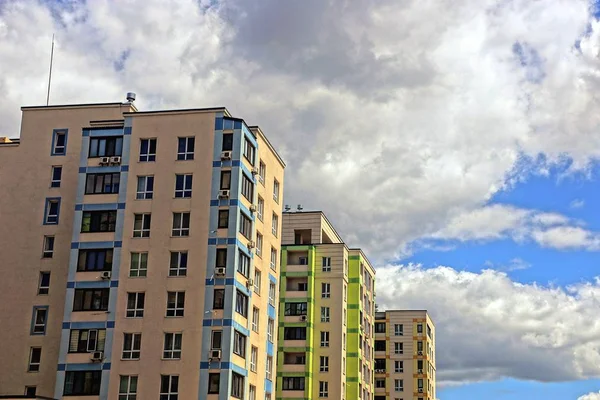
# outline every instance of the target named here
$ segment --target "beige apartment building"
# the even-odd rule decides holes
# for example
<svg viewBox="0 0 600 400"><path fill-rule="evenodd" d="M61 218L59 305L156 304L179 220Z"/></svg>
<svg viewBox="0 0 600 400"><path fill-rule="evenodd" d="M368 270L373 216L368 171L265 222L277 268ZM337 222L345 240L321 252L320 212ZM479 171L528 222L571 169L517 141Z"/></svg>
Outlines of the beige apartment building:
<svg viewBox="0 0 600 400"><path fill-rule="evenodd" d="M40 398L131 399L275 399L277 313L284 163L261 130L233 117L226 108L138 111L130 95L125 103L84 104L23 107L20 138L0 140L0 236L2 244L0 305L1 337L0 395L27 395Z"/></svg>
<svg viewBox="0 0 600 400"><path fill-rule="evenodd" d="M279 336L277 390L277 399L372 399L374 391L374 324L375 312L374 293L375 271L361 250L348 248L326 217L322 212L283 212L283 226L279 318Z"/></svg>
<svg viewBox="0 0 600 400"><path fill-rule="evenodd" d="M426 310L390 310L375 313L375 341L374 345L375 369L375 391L374 400L436 400L435 327Z"/></svg>

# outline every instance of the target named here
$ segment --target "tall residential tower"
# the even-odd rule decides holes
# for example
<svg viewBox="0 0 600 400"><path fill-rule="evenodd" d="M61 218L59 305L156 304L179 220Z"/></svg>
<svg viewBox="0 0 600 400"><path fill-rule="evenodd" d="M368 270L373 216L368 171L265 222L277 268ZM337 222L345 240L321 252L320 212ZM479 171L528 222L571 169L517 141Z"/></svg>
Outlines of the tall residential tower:
<svg viewBox="0 0 600 400"><path fill-rule="evenodd" d="M129 101L125 103L86 104L22 108L21 134L19 140L0 139L0 236L2 243L0 310L3 327L0 337L0 352L4 355L0 371L0 394L35 394L54 398L119 399L264 399L275 398L277 302L279 272L277 256L280 250L284 164L259 127L248 126L223 108L194 109L141 112Z"/></svg>

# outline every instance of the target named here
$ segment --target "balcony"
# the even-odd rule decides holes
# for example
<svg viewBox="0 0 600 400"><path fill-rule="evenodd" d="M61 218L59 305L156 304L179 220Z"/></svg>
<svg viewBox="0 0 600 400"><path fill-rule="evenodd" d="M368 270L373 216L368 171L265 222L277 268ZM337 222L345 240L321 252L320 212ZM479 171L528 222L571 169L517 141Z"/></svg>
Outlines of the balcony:
<svg viewBox="0 0 600 400"><path fill-rule="evenodd" d="M307 278L293 278L291 277L286 279L286 289L285 298L303 298L307 296L307 292L308 284Z"/></svg>
<svg viewBox="0 0 600 400"><path fill-rule="evenodd" d="M289 353L285 352L284 355L284 359L283 372L304 372L306 367L306 356L304 352L294 353Z"/></svg>
<svg viewBox="0 0 600 400"><path fill-rule="evenodd" d="M290 266L298 269L299 270L308 270L308 251L288 251L287 256L287 266L288 272Z"/></svg>

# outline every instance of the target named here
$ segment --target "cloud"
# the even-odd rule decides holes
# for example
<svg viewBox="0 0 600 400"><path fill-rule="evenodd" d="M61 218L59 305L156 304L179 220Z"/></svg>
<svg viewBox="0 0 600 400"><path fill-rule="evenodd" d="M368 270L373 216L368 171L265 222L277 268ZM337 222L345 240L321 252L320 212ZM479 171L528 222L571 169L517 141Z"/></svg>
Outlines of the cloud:
<svg viewBox="0 0 600 400"><path fill-rule="evenodd" d="M487 241L505 239L510 239L519 242L532 241L543 247L553 248L561 250L583 250L596 251L600 250L600 233L590 231L583 228L580 221L572 220L564 215L517 208L509 205L495 204L460 213L450 220L446 226L440 230L429 235L429 239L445 241Z"/></svg>
<svg viewBox="0 0 600 400"><path fill-rule="evenodd" d="M21 104L44 104L51 31L57 34L51 103L116 101L128 91L136 91L140 109L226 105L236 115L262 127L288 163L285 202L326 211L347 242L365 248L373 259L392 259L407 251L412 241L444 228L459 210L476 210L516 178L571 158L571 170L584 169L600 154L598 105L600 26L590 13L588 0L509 1L485 0L429 1L346 1L206 0L102 2L43 2L28 0L1 2L0 11L0 134L18 135ZM529 165L522 160L539 160L542 154L545 163Z"/></svg>
<svg viewBox="0 0 600 400"><path fill-rule="evenodd" d="M551 382L600 377L600 324L595 317L600 304L600 281L587 282L563 288L533 284L521 284L513 281L503 272L487 270L480 273L462 272L444 266L428 269L416 265L382 267L377 270L377 302L380 309L427 309L435 322L437 335L437 378L442 386L447 385L505 378ZM586 329L573 329L578 326Z"/></svg>
<svg viewBox="0 0 600 400"><path fill-rule="evenodd" d="M581 208L585 205L585 201L582 199L575 199L569 204L570 208L575 209Z"/></svg>
<svg viewBox="0 0 600 400"><path fill-rule="evenodd" d="M527 269L531 267L531 264L519 258L513 258L506 264L499 264L488 261L485 262L484 265L486 268L493 269L499 271L511 272L514 271Z"/></svg>
<svg viewBox="0 0 600 400"><path fill-rule="evenodd" d="M576 400L600 400L600 392L594 392L578 397L578 399Z"/></svg>

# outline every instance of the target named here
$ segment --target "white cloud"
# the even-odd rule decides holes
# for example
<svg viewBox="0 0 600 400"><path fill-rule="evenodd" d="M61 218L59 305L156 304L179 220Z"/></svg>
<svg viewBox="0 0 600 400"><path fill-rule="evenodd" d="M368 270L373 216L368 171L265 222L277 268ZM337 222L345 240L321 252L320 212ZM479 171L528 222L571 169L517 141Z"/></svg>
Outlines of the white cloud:
<svg viewBox="0 0 600 400"><path fill-rule="evenodd" d="M586 202L582 199L574 199L570 204L570 208L575 209L581 208L584 207L585 203Z"/></svg>
<svg viewBox="0 0 600 400"><path fill-rule="evenodd" d="M285 202L325 210L349 243L365 247L373 259L391 258L407 250L407 243L443 228L458 210L476 210L514 178L573 156L572 169L587 167L591 158L600 156L598 99L600 24L591 20L587 0L512 1L508 2L457 0L449 8L444 0L428 1L308 0L300 3L272 0L208 0L101 2L28 2L1 2L0 14L0 132L13 136L19 132L19 106L44 103L51 31L58 34L51 102L56 103L115 101L131 90L137 91L139 108L228 106L234 114L261 125L288 162ZM521 161L528 157L536 159L543 153L545 162L532 168ZM504 221L492 221L491 232L502 232Z"/></svg>
<svg viewBox="0 0 600 400"><path fill-rule="evenodd" d="M531 267L531 264L517 257L512 259L506 264L500 264L489 261L485 261L484 265L486 268L493 269L499 271L511 272L514 271L527 269Z"/></svg>
<svg viewBox="0 0 600 400"><path fill-rule="evenodd" d="M576 400L600 400L600 392L594 392L578 397L578 399Z"/></svg>
<svg viewBox="0 0 600 400"><path fill-rule="evenodd" d="M506 377L547 382L600 377L600 324L596 317L600 301L600 281L579 284L564 288L531 284L521 284L510 280L505 273L489 270L480 273L462 272L443 266L431 269L410 265L385 267L377 269L377 302L380 309L427 309L433 318L437 333L437 377L441 385L496 379Z"/></svg>

